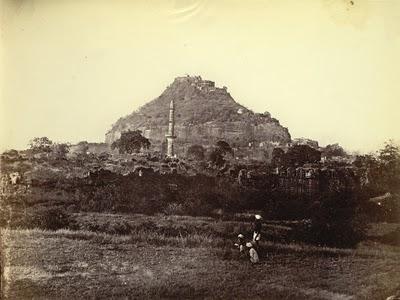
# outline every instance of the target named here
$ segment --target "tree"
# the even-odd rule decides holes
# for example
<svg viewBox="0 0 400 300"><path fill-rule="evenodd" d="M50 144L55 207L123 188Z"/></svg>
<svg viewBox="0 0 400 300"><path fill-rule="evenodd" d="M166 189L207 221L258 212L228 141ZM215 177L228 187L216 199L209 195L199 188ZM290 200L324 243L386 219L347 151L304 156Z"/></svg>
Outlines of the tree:
<svg viewBox="0 0 400 300"><path fill-rule="evenodd" d="M360 208L360 200L356 194L347 192L338 192L333 194L321 195L321 201L317 201L310 207L311 215L311 226L307 228L306 235L308 240L318 244L339 247L352 247L356 246L358 242L365 238L367 227L366 217L362 212Z"/></svg>
<svg viewBox="0 0 400 300"><path fill-rule="evenodd" d="M323 150L323 155L327 157L327 158L338 157L346 157L347 155L347 154L343 148L338 144L337 143L335 144L331 144L326 146Z"/></svg>
<svg viewBox="0 0 400 300"><path fill-rule="evenodd" d="M54 143L51 148L53 157L56 159L64 159L66 158L66 154L69 152L70 146L69 144L65 143Z"/></svg>
<svg viewBox="0 0 400 300"><path fill-rule="evenodd" d="M15 161L20 159L21 158L18 151L13 149L6 151L4 151L1 155L1 159L5 161Z"/></svg>
<svg viewBox="0 0 400 300"><path fill-rule="evenodd" d="M217 149L213 149L209 155L209 161L216 166L219 167L223 166L225 162L224 155L220 148L215 148Z"/></svg>
<svg viewBox="0 0 400 300"><path fill-rule="evenodd" d="M285 153L283 149L281 148L274 148L272 152L272 160L271 162L273 166L279 166L283 164L284 164Z"/></svg>
<svg viewBox="0 0 400 300"><path fill-rule="evenodd" d="M377 154L359 155L356 158L353 164L359 170L361 185L363 189L363 193L372 197L378 196L388 192L395 194L400 192L400 151L399 146L395 145L392 141L388 141L382 149L377 152Z"/></svg>
<svg viewBox="0 0 400 300"><path fill-rule="evenodd" d="M228 154L232 156L233 156L233 150L229 144L227 142L223 141L218 141L215 146L215 147L212 151L209 156L209 161L218 167L220 167L224 165L225 161L225 156Z"/></svg>
<svg viewBox="0 0 400 300"><path fill-rule="evenodd" d="M400 151L399 146L395 145L393 141L394 140L390 140L386 142L385 141L385 145L383 149L379 150L379 153L378 158L385 164L390 164L394 165L398 163L400 160Z"/></svg>
<svg viewBox="0 0 400 300"><path fill-rule="evenodd" d="M216 143L216 147L220 149L222 153L227 154L229 154L233 156L234 154L233 150L230 145L226 142L222 140L221 140Z"/></svg>
<svg viewBox="0 0 400 300"><path fill-rule="evenodd" d="M73 156L72 156L76 161L77 162L81 164L84 164L84 161L88 159L88 155L89 143L86 141L81 141L73 147L73 152L72 150Z"/></svg>
<svg viewBox="0 0 400 300"><path fill-rule="evenodd" d="M204 160L205 154L205 150L203 146L199 145L193 145L189 147L187 151L187 157L193 158L194 159L200 161Z"/></svg>
<svg viewBox="0 0 400 300"><path fill-rule="evenodd" d="M294 145L293 147L289 148L289 149L285 155L285 160L291 165L303 165L306 163L312 163L319 162L321 158L321 152L307 145Z"/></svg>
<svg viewBox="0 0 400 300"><path fill-rule="evenodd" d="M355 161L352 163L358 168L375 168L378 166L378 162L377 158L373 155L368 154L366 155L357 155Z"/></svg>
<svg viewBox="0 0 400 300"><path fill-rule="evenodd" d="M378 155L380 172L381 173L380 180L381 186L383 186L386 190L396 192L400 189L400 150L398 146L394 144L393 140L388 140L390 141L386 142L384 148L380 150Z"/></svg>
<svg viewBox="0 0 400 300"><path fill-rule="evenodd" d="M51 140L46 137L34 137L29 143L29 145L30 149L37 153L46 152L44 153L49 153L52 151L52 147L53 143Z"/></svg>
<svg viewBox="0 0 400 300"><path fill-rule="evenodd" d="M75 152L80 155L86 155L89 148L89 143L86 141L82 141L80 142L75 146L77 146Z"/></svg>
<svg viewBox="0 0 400 300"><path fill-rule="evenodd" d="M130 153L128 154L136 153L140 152L141 149L148 149L150 145L150 141L146 138L142 136L142 132L140 130L136 130L132 131L130 130L122 133L120 138L112 143L111 148L113 149L117 148L120 154L125 153Z"/></svg>

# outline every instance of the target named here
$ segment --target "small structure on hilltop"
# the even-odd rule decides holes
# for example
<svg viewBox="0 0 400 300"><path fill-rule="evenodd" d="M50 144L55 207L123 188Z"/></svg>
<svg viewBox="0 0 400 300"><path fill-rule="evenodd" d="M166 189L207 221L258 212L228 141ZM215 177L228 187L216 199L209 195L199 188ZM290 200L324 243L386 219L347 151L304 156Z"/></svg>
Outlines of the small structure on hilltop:
<svg viewBox="0 0 400 300"><path fill-rule="evenodd" d="M175 122L174 116L175 108L175 104L173 98L170 103L169 114L169 121L168 132L166 136L167 142L167 156L170 157L174 157L174 139L176 138L174 130Z"/></svg>

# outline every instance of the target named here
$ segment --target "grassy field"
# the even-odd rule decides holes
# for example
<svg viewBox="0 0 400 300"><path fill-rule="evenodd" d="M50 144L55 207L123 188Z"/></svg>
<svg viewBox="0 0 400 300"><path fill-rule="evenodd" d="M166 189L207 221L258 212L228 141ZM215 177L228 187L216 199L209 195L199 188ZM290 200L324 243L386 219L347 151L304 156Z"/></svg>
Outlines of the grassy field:
<svg viewBox="0 0 400 300"><path fill-rule="evenodd" d="M256 298L271 299L383 299L400 291L400 247L382 244L373 239L365 241L356 249L343 249L327 248L284 242L272 237L282 235L290 229L290 223L270 223L265 226L267 234L273 241L264 242L261 263L254 266L246 259L240 258L232 247L235 231L239 230L248 233L249 225L238 221L218 221L208 218L177 216L161 217L95 214L77 214L77 230L44 231L39 229L23 230L1 229L2 269L2 284L3 297L11 299L42 298L54 299L59 298L69 299L84 298L197 298L252 299ZM385 234L399 226L394 224L377 224L370 229L374 237Z"/></svg>

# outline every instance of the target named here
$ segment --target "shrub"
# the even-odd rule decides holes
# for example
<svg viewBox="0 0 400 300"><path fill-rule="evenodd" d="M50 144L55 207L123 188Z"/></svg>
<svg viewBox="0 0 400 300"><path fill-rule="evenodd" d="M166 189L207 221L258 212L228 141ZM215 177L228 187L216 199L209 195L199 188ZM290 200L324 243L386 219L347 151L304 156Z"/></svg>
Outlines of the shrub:
<svg viewBox="0 0 400 300"><path fill-rule="evenodd" d="M204 159L205 155L205 150L203 146L199 145L191 145L188 149L186 155L187 157L192 159L196 161L200 161Z"/></svg>
<svg viewBox="0 0 400 300"><path fill-rule="evenodd" d="M203 192L205 193L199 191L195 191L192 195L188 195L183 205L186 213L190 215L197 216L207 216L211 215L213 210L218 206L218 198L217 200L218 195L214 194L215 193L208 191Z"/></svg>
<svg viewBox="0 0 400 300"><path fill-rule="evenodd" d="M108 234L114 234L123 235L130 234L132 229L130 225L127 221L123 220L113 219L111 221L101 225L104 225L102 226L101 226L99 231L104 232Z"/></svg>
<svg viewBox="0 0 400 300"><path fill-rule="evenodd" d="M184 207L182 204L174 203L169 203L165 209L164 208L164 213L168 215L184 215L185 212Z"/></svg>
<svg viewBox="0 0 400 300"><path fill-rule="evenodd" d="M389 194L389 196L384 198L381 200L371 201L371 198L363 204L363 208L365 212L369 218L372 222L393 222L395 223L400 221L400 194L393 195Z"/></svg>
<svg viewBox="0 0 400 300"><path fill-rule="evenodd" d="M311 223L304 223L294 231L294 237L303 239L304 241L322 245L341 247L353 247L366 236L367 223L365 215L361 213L358 207L357 200L354 196L350 194L340 193L328 196L320 202L318 201L313 204L311 209L314 213L311 218Z"/></svg>
<svg viewBox="0 0 400 300"><path fill-rule="evenodd" d="M112 143L111 148L113 149L117 148L118 149L120 154L124 153L128 153L130 154L135 153L139 153L141 149L148 149L150 146L150 141L141 134L143 133L139 130L135 130L133 131L129 130L127 131L122 133L120 138Z"/></svg>
<svg viewBox="0 0 400 300"><path fill-rule="evenodd" d="M48 230L55 230L72 227L74 222L73 218L62 209L57 207L34 206L34 207L29 208L26 212L20 213L11 219L10 226L14 228L18 227L23 228L38 228Z"/></svg>
<svg viewBox="0 0 400 300"><path fill-rule="evenodd" d="M264 208L264 213L268 218L273 219L281 219L294 220L303 219L308 217L315 212L309 209L310 204L310 200L307 196L301 195L293 195L288 193L282 192L275 192L270 195L266 194L264 200L265 205Z"/></svg>
<svg viewBox="0 0 400 300"><path fill-rule="evenodd" d="M6 151L1 154L0 156L1 160L5 161L6 162L12 162L17 161L21 159L21 156L20 156L18 151L13 149Z"/></svg>

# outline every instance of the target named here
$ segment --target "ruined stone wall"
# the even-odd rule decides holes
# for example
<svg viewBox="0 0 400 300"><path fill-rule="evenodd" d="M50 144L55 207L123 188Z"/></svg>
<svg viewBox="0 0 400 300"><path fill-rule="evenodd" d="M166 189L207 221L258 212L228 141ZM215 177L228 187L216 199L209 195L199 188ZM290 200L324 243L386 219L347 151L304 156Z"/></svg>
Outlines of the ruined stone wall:
<svg viewBox="0 0 400 300"><path fill-rule="evenodd" d="M243 185L258 186L265 186L266 189L270 191L277 191L294 196L314 196L332 192L349 192L359 187L360 183L360 179L356 172L351 168L306 168L301 167L297 168L288 168L276 170L271 174L265 174L260 176L252 175L252 171L242 172L242 179L238 177L238 181Z"/></svg>

